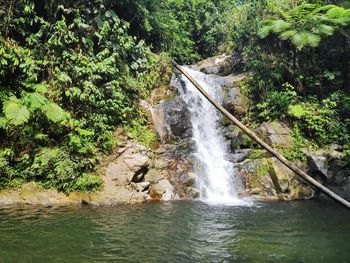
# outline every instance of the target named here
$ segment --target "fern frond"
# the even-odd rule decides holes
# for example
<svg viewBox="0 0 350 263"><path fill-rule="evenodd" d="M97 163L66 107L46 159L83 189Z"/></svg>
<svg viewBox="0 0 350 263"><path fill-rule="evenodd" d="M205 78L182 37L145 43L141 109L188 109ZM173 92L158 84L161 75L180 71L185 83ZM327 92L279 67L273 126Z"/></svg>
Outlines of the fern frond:
<svg viewBox="0 0 350 263"><path fill-rule="evenodd" d="M315 29L316 33L321 34L327 35L329 36L333 34L335 29L334 28L334 27L328 25L322 24L318 25L317 26Z"/></svg>
<svg viewBox="0 0 350 263"><path fill-rule="evenodd" d="M36 109L40 108L44 105L48 103L48 102L47 98L40 94L36 92L32 92L34 93L28 93L22 98L23 102L27 107L30 111L34 111Z"/></svg>
<svg viewBox="0 0 350 263"><path fill-rule="evenodd" d="M289 23L283 20L279 19L280 20L275 20L272 24L272 31L275 33L280 33L292 27L291 23Z"/></svg>
<svg viewBox="0 0 350 263"><path fill-rule="evenodd" d="M305 31L302 31L295 34L295 35L291 37L292 43L299 49L301 49L308 45L312 47L316 47L318 46L321 39L319 36L313 33Z"/></svg>
<svg viewBox="0 0 350 263"><path fill-rule="evenodd" d="M282 40L287 40L293 37L297 32L297 30L292 29L294 30L290 30L283 32L280 34L279 35Z"/></svg>
<svg viewBox="0 0 350 263"><path fill-rule="evenodd" d="M269 7L274 10L278 12L285 20L290 21L288 20L292 19L292 17L289 13L285 11L274 3L273 1L269 1L268 4Z"/></svg>
<svg viewBox="0 0 350 263"><path fill-rule="evenodd" d="M10 100L5 102L3 108L3 110L5 117L8 121L10 125L15 125L15 126L24 124L25 123L29 120L30 114L30 113L26 106L22 105L18 99L13 97Z"/></svg>
<svg viewBox="0 0 350 263"><path fill-rule="evenodd" d="M273 26L271 25L264 25L266 26L262 26L258 31L258 36L261 38L266 38L272 31Z"/></svg>
<svg viewBox="0 0 350 263"><path fill-rule="evenodd" d="M51 103L53 102L47 104L42 107L42 110L45 114L47 118L55 123L61 122L65 120L67 116L67 114L60 106L55 103Z"/></svg>

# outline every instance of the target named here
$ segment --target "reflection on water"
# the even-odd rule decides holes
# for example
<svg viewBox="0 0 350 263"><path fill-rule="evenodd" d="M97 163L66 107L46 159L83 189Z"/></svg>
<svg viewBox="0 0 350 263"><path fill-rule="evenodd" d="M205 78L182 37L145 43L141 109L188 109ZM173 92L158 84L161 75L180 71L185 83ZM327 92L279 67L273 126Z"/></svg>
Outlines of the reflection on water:
<svg viewBox="0 0 350 263"><path fill-rule="evenodd" d="M263 203L255 207L213 206L199 202L186 202L150 203L141 205L92 208L66 208L14 207L0 208L0 262L332 262L350 262L350 212L326 201L310 201L308 202L272 203Z"/></svg>

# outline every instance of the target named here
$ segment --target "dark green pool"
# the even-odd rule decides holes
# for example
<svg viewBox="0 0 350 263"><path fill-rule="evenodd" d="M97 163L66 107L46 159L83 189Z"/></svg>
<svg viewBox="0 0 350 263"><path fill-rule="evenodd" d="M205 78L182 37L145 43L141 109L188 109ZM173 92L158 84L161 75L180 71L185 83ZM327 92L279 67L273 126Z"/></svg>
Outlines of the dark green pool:
<svg viewBox="0 0 350 263"><path fill-rule="evenodd" d="M307 201L303 202L282 202L260 203L254 207L212 206L199 202L173 202L165 203L157 202L131 206L106 207L94 208L89 207L77 208L5 207L0 208L0 262L328 262L350 262L350 212L330 202L322 201Z"/></svg>

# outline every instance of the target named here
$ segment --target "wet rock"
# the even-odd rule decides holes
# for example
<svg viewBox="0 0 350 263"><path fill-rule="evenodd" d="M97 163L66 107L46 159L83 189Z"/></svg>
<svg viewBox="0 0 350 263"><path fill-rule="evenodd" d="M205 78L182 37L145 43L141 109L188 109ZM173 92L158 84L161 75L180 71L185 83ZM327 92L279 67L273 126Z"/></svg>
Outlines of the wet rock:
<svg viewBox="0 0 350 263"><path fill-rule="evenodd" d="M313 189L300 180L296 174L290 170L278 160L275 158L263 158L259 159L248 159L240 163L234 165L235 169L241 177L247 192L259 198L266 198L280 200L289 200L306 199L314 197L315 193Z"/></svg>
<svg viewBox="0 0 350 263"><path fill-rule="evenodd" d="M193 187L189 187L187 188L186 189L186 197L188 198L195 199L200 197L200 191L197 189Z"/></svg>
<svg viewBox="0 0 350 263"><path fill-rule="evenodd" d="M232 162L233 163L237 163L242 162L250 157L249 156L249 155L252 150L253 149L237 149L239 150L234 150L234 152L233 153L229 155L228 161Z"/></svg>
<svg viewBox="0 0 350 263"><path fill-rule="evenodd" d="M211 57L200 62L193 66L196 70L198 70L207 74L214 74L222 76L225 76L231 73L234 69L238 65L243 62L243 57L237 54L233 56L228 56L224 54L225 55L222 55Z"/></svg>
<svg viewBox="0 0 350 263"><path fill-rule="evenodd" d="M230 147L232 151L234 151L238 149L250 149L259 148L259 145L247 135L242 131L239 131L238 135L237 137L233 137L230 141Z"/></svg>
<svg viewBox="0 0 350 263"><path fill-rule="evenodd" d="M167 179L163 179L158 182L158 183L151 186L148 194L152 199L161 200L168 200L172 199L174 190L173 187Z"/></svg>
<svg viewBox="0 0 350 263"><path fill-rule="evenodd" d="M158 106L154 108L152 116L153 120L154 127L157 134L162 143L168 143L175 139L181 138L185 133L189 131L191 126L190 121L190 114L188 110L184 101L179 98L172 99L174 100L161 101Z"/></svg>
<svg viewBox="0 0 350 263"><path fill-rule="evenodd" d="M180 176L180 183L185 186L188 187L190 187L194 185L196 181L196 174L191 172L188 172L190 173Z"/></svg>

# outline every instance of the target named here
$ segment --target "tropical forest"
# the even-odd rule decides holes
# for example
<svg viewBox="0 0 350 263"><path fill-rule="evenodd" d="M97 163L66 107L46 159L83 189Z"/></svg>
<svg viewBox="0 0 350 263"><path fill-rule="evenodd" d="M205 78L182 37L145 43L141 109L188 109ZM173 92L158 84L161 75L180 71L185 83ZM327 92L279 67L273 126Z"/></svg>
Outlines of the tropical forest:
<svg viewBox="0 0 350 263"><path fill-rule="evenodd" d="M5 0L0 1L0 262L350 262L350 21L350 0L344 0Z"/></svg>

